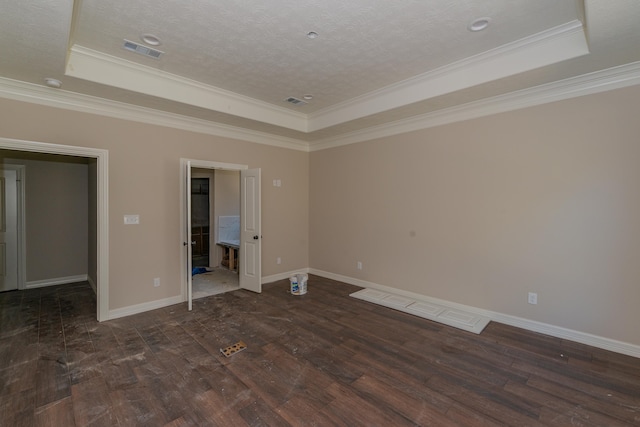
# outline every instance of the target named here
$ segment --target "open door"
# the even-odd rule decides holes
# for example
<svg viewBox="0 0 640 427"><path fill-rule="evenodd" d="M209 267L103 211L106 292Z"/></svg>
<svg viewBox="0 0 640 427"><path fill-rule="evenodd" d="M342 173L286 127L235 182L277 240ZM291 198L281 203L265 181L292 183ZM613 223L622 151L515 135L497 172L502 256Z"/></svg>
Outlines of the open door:
<svg viewBox="0 0 640 427"><path fill-rule="evenodd" d="M240 287L257 293L261 292L261 173L261 169L248 169L241 171L240 177L241 181L240 190L241 203L240 228L240 249L239 282Z"/></svg>
<svg viewBox="0 0 640 427"><path fill-rule="evenodd" d="M17 174L16 170L0 169L0 291L18 290L18 228L17 191Z"/></svg>
<svg viewBox="0 0 640 427"><path fill-rule="evenodd" d="M191 232L192 228L191 217L191 161L186 161L185 166L186 170L185 171L186 177L185 181L186 189L186 228L185 232L186 240L182 243L186 247L187 255L187 290L188 310L192 311L192 289L193 285L192 272L193 269L192 264L192 239Z"/></svg>

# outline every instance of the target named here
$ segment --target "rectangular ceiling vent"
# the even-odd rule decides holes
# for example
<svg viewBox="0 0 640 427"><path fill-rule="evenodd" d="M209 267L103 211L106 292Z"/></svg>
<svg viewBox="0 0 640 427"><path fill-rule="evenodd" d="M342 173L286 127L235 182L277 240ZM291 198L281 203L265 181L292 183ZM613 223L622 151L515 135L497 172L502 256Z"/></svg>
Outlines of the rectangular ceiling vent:
<svg viewBox="0 0 640 427"><path fill-rule="evenodd" d="M124 48L130 51L143 55L156 59L158 59L164 52L144 46L134 42L124 39Z"/></svg>
<svg viewBox="0 0 640 427"><path fill-rule="evenodd" d="M290 97L285 100L285 101L295 105L304 105L308 103L304 101L294 97Z"/></svg>

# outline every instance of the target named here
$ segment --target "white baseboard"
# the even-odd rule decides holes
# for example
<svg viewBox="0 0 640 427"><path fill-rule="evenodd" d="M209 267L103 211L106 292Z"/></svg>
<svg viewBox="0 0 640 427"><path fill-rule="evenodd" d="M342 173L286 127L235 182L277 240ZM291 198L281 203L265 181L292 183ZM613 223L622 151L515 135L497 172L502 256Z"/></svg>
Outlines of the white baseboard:
<svg viewBox="0 0 640 427"><path fill-rule="evenodd" d="M138 304L117 309L109 310L108 320L110 320L140 313L181 303L185 301L184 296L180 295L164 299ZM292 275L298 273L308 273L309 269L308 268L304 268L293 271L262 277L262 283L269 283L283 279L287 279Z"/></svg>
<svg viewBox="0 0 640 427"><path fill-rule="evenodd" d="M268 276L262 276L262 283L264 284L271 283L279 280L288 279L292 276L296 274L308 274L310 270L309 268L302 268L293 271L285 272L272 275Z"/></svg>
<svg viewBox="0 0 640 427"><path fill-rule="evenodd" d="M119 318L136 314L181 303L184 301L181 295L172 297L148 302L129 306L117 309L109 310L108 320Z"/></svg>
<svg viewBox="0 0 640 427"><path fill-rule="evenodd" d="M97 295L97 286L93 279L89 276L88 275L87 280L88 282L92 288L95 294Z"/></svg>
<svg viewBox="0 0 640 427"><path fill-rule="evenodd" d="M618 353L640 358L640 346L632 344L561 327L514 316L460 304L423 295L350 277L310 268L308 273L358 286L377 290L446 306L486 317L493 321L559 338L565 339Z"/></svg>
<svg viewBox="0 0 640 427"><path fill-rule="evenodd" d="M89 276L85 273L84 275L70 276L57 278L26 282L25 287L27 289L39 288L44 287L65 284L87 281Z"/></svg>

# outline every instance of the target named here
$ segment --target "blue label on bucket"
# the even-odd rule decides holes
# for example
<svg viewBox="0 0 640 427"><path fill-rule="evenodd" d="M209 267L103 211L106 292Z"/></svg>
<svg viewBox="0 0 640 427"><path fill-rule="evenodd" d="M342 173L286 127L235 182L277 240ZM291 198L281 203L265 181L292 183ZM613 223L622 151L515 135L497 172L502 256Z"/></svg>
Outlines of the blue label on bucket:
<svg viewBox="0 0 640 427"><path fill-rule="evenodd" d="M299 287L297 283L292 283L291 288L291 292L294 293L298 293L299 291Z"/></svg>

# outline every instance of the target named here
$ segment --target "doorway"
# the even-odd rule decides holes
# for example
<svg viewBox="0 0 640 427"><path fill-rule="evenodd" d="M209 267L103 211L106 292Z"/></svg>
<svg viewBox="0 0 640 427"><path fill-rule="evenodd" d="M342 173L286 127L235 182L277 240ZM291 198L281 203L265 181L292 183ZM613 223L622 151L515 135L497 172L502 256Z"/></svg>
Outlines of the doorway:
<svg viewBox="0 0 640 427"><path fill-rule="evenodd" d="M237 257L240 261L237 269L238 287L257 292L261 292L261 254L260 169L249 170L247 165L241 165L197 160L181 159L181 228L182 244L185 249L181 254L183 298L188 302L188 309L192 310L192 302L194 295L193 255L196 242L192 237L192 177L198 177L202 173L212 174L214 178L213 183L209 187L210 202L213 193L214 202L210 204L210 230L209 237L213 236L210 246L210 268L224 261L224 254L228 257ZM236 217L239 223L239 234L235 242L222 239L223 229L218 229L222 224L222 218L225 226L233 222L233 215L223 215L227 212L215 202L215 196L218 191L215 179L216 174L233 176L239 189L239 208L236 207ZM227 268L235 265L227 258ZM235 199L237 207L238 197L236 191Z"/></svg>
<svg viewBox="0 0 640 427"><path fill-rule="evenodd" d="M92 189L90 197L91 204L95 209L89 219L92 231L89 237L89 267L93 272L93 286L95 287L97 303L96 308L96 316L98 321L104 321L109 319L108 280L108 269L109 265L108 250L108 151L100 149L52 144L39 142L0 138L0 150L8 150L20 153L38 153L48 155L60 155L86 159L89 165L89 185Z"/></svg>
<svg viewBox="0 0 640 427"><path fill-rule="evenodd" d="M20 249L23 245L22 234L22 223L20 215L22 209L21 184L22 166L1 164L0 169L0 292L18 290L20 281L24 280L21 273L20 262L21 262Z"/></svg>
<svg viewBox="0 0 640 427"><path fill-rule="evenodd" d="M192 266L195 268L209 268L212 264L210 258L211 210L211 199L210 195L211 179L208 177L196 177L196 173L192 173L191 184L191 233L193 245L192 250Z"/></svg>
<svg viewBox="0 0 640 427"><path fill-rule="evenodd" d="M239 289L238 265L235 249L231 248L224 243L230 240L239 240L240 190L240 172L236 170L209 169L191 168L191 213L192 271L192 290L193 300Z"/></svg>

